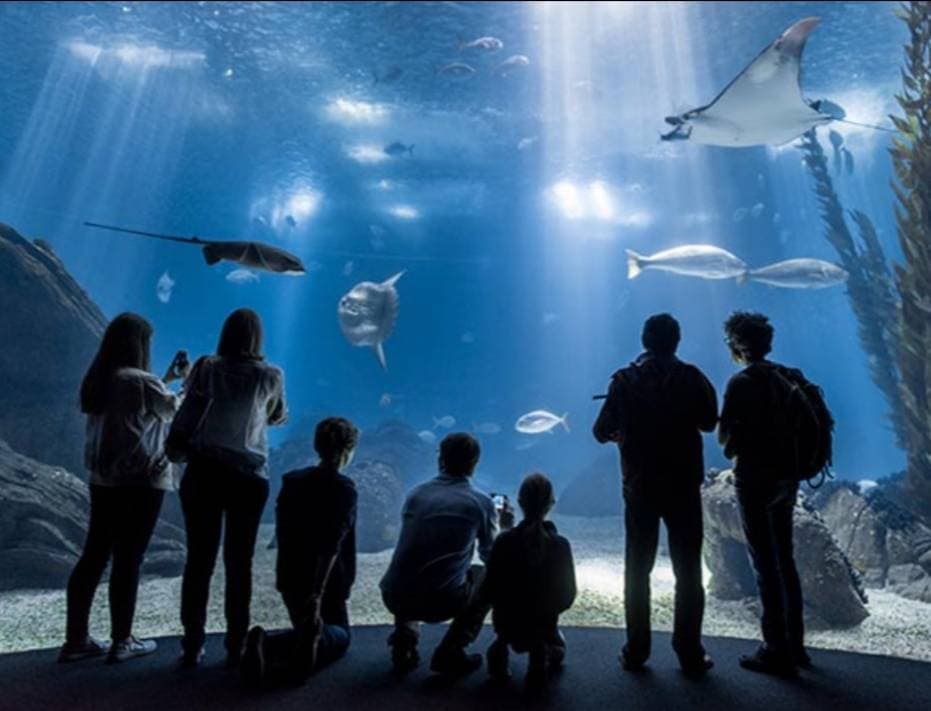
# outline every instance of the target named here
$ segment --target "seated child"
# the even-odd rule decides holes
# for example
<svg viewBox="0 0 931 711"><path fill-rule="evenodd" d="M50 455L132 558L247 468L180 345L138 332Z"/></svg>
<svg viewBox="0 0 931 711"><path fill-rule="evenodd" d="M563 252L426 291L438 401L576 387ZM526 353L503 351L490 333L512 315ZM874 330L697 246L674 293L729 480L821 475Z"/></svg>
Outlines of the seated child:
<svg viewBox="0 0 931 711"><path fill-rule="evenodd" d="M576 595L574 564L570 545L567 539L559 535L554 524L545 519L555 502L552 484L544 474L535 473L526 477L520 487L518 501L525 518L512 530L502 532L495 540L487 565L484 593L491 604L494 629L497 637L487 651L488 674L499 680L509 677L508 662L509 647L518 653L529 653L526 683L528 687L536 689L542 686L547 672L561 665L565 652L565 641L558 629L558 615L570 608Z"/></svg>

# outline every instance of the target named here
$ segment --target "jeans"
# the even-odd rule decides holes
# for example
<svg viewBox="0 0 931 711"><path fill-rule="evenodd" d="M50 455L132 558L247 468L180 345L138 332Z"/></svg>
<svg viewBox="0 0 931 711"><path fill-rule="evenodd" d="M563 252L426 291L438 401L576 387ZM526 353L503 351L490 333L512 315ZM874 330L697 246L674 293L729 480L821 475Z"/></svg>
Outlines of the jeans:
<svg viewBox="0 0 931 711"><path fill-rule="evenodd" d="M762 605L761 623L763 640L767 648L777 655L790 655L803 649L804 641L803 605L801 586L793 555L793 513L799 486L796 481L777 482L762 486L746 486L737 481L737 496L749 555L755 572Z"/></svg>
<svg viewBox="0 0 931 711"><path fill-rule="evenodd" d="M395 617L395 628L388 642L393 646L397 644L415 646L419 639L419 621L435 623L453 618L440 645L441 649L464 649L477 639L484 621L491 607L482 585L485 575L485 567L480 565L472 565L468 571L466 581L454 599L436 600L401 610L391 608L386 601L386 606Z"/></svg>
<svg viewBox="0 0 931 711"><path fill-rule="evenodd" d="M109 583L109 599L111 622L111 637L115 643L130 637L136 603L140 568L147 547L155 527L164 496L164 490L144 487L90 485L90 518L84 550L69 579L67 590L67 623L66 642L76 644L83 642L88 635L89 616L94 594L108 562L113 560Z"/></svg>
<svg viewBox="0 0 931 711"><path fill-rule="evenodd" d="M675 606L672 645L680 660L687 664L701 658L705 654L700 640L705 598L702 577L701 554L703 538L703 526L700 489L696 486L666 496L625 493L625 613L627 632L626 656L633 661L644 662L651 653L650 594L650 575L654 565L658 545L660 520L666 524L670 555L675 578Z"/></svg>
<svg viewBox="0 0 931 711"><path fill-rule="evenodd" d="M229 654L239 655L249 627L252 584L252 563L257 533L269 489L268 480L231 469L211 460L201 458L192 460L186 469L179 491L185 522L188 548L182 583L181 620L184 630L182 647L186 653L195 654L204 644L209 589L223 531L223 553L226 578L225 593L225 612L227 627L225 645Z"/></svg>

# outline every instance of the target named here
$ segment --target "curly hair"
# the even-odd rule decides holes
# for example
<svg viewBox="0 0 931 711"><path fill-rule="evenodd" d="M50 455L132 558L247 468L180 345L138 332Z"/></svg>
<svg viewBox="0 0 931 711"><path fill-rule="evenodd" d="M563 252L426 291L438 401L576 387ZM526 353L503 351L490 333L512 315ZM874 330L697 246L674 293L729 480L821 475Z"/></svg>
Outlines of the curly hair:
<svg viewBox="0 0 931 711"><path fill-rule="evenodd" d="M737 311L728 318L724 325L728 345L735 354L746 360L752 361L764 358L772 349L774 330L767 317L761 313Z"/></svg>

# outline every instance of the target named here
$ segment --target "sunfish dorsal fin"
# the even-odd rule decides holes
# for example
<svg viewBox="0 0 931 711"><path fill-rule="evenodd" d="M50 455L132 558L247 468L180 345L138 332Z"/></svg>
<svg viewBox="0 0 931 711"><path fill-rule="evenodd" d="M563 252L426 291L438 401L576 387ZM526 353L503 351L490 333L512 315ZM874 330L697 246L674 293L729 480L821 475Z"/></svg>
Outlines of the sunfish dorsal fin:
<svg viewBox="0 0 931 711"><path fill-rule="evenodd" d="M372 345L373 350L381 366L385 370L387 370L386 356L385 355L382 342L380 341Z"/></svg>
<svg viewBox="0 0 931 711"><path fill-rule="evenodd" d="M402 270L389 278L382 282L382 286L387 287L393 287L397 282L406 272L406 270Z"/></svg>

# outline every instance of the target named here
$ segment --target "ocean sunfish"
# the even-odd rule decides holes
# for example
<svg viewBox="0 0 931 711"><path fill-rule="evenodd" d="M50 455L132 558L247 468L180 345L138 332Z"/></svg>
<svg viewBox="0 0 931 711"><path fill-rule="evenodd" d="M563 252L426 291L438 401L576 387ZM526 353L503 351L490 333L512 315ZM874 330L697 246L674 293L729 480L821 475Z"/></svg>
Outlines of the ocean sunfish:
<svg viewBox="0 0 931 711"><path fill-rule="evenodd" d="M821 260L808 258L799 258L782 261L759 269L750 270L745 275L738 278L739 283L747 279L778 287L800 289L818 289L831 287L845 282L849 276L847 271L833 263Z"/></svg>
<svg viewBox="0 0 931 711"><path fill-rule="evenodd" d="M523 415L515 422L515 430L524 434L539 434L552 431L557 425L561 425L569 433L569 428L567 420L568 413L564 413L561 417L545 410L536 410Z"/></svg>
<svg viewBox="0 0 931 711"><path fill-rule="evenodd" d="M830 101L808 102L802 96L799 85L800 61L807 38L821 20L813 17L796 22L762 52L708 104L665 119L674 129L660 137L664 140L690 140L700 144L730 147L742 147L760 145L780 145L791 141L812 128L843 117L843 111Z"/></svg>
<svg viewBox="0 0 931 711"><path fill-rule="evenodd" d="M379 283L365 281L356 285L340 299L337 310L340 327L345 337L352 345L371 347L383 369L387 370L387 367L383 344L393 331L399 311L399 298L395 285L405 271L401 271L383 282Z"/></svg>
<svg viewBox="0 0 931 711"><path fill-rule="evenodd" d="M207 265L213 265L221 261L227 261L258 270L288 275L304 275L305 267L299 258L282 249L261 242L241 241L222 241L206 240L196 237L185 237L155 233L129 229L89 222L84 222L86 226L200 246Z"/></svg>
<svg viewBox="0 0 931 711"><path fill-rule="evenodd" d="M631 250L626 250L628 262L628 279L636 278L643 270L652 269L667 271L681 275L698 277L706 279L726 279L741 276L747 272L747 265L740 259L726 250L710 245L686 245L662 251L650 256L641 255Z"/></svg>

